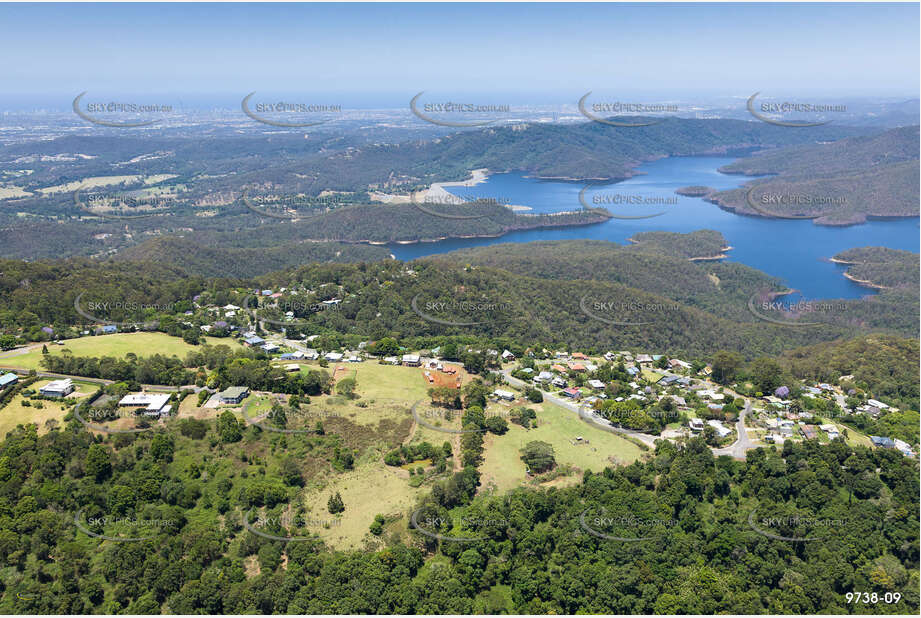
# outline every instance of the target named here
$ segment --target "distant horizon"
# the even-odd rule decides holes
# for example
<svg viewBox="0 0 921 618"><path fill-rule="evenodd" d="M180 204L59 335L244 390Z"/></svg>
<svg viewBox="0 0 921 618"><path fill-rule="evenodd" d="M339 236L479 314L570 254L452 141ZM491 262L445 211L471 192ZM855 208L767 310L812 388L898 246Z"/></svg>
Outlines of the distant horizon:
<svg viewBox="0 0 921 618"><path fill-rule="evenodd" d="M331 102L341 104L344 110L395 110L408 109L410 99L418 92L408 91L403 93L337 92L330 93L263 90L260 94L267 96L303 97L307 102ZM564 95L544 92L519 92L515 93L446 91L426 90L426 95L475 102L503 102L515 107L555 108L561 112L578 112L578 99L587 91L576 93L565 100ZM180 103L186 111L209 111L216 110L239 111L242 98L250 92L196 93L106 91L98 91L107 100L114 96L145 102ZM739 94L652 93L632 92L624 90L618 97L643 102L673 102L684 106L731 107L736 103L741 111L752 92L745 95ZM31 111L72 112L72 99L81 92L65 94L41 93L0 93L0 112L27 112ZM901 104L921 101L917 93L857 95L810 93L776 93L762 91L760 97L768 100L783 97L799 100L817 99L827 103L838 102L885 102L889 104ZM86 90L88 97L93 95L93 90ZM692 110L680 110L684 113Z"/></svg>

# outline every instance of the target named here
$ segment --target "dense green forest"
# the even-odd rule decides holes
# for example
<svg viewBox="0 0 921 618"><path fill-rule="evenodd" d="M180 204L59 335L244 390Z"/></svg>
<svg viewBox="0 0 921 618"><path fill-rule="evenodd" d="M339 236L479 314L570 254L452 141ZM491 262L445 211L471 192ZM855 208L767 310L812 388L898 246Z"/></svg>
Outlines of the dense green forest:
<svg viewBox="0 0 921 618"><path fill-rule="evenodd" d="M199 430L190 422L139 434L95 438L74 421L38 437L34 426L12 431L0 445L0 589L0 611L7 613L582 613L918 613L918 464L894 451L853 448L838 440L829 445L787 443L782 452L752 451L745 463L714 457L700 438L676 445L661 442L650 461L586 473L579 485L563 489L520 489L507 495L473 497L479 475L473 463L432 491L413 512L443 540L409 530L410 512L383 531L386 548L370 552L332 552L293 525L268 524L271 534L298 536L299 541L279 541L253 534L242 524L247 512L255 508L267 522L279 522L302 481L303 469L336 458L341 436L268 435L257 428L232 429L223 417ZM848 603L846 593L878 593L877 604ZM124 542L127 530L142 528L137 540ZM89 536L85 530L123 541ZM119 529L116 520L134 524Z"/></svg>

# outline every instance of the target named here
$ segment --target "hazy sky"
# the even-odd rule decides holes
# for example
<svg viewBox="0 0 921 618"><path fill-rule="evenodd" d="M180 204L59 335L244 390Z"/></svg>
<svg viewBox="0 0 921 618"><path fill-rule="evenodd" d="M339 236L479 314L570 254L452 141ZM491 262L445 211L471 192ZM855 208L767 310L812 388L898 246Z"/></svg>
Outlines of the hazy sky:
<svg viewBox="0 0 921 618"><path fill-rule="evenodd" d="M257 91L388 93L402 100L418 91L560 93L564 99L602 88L651 93L747 95L757 90L827 94L916 96L919 88L919 9L917 4L645 4L405 4L273 5L219 4L9 4L0 6L2 24L0 82L4 95L51 94L107 90L131 93L242 94Z"/></svg>

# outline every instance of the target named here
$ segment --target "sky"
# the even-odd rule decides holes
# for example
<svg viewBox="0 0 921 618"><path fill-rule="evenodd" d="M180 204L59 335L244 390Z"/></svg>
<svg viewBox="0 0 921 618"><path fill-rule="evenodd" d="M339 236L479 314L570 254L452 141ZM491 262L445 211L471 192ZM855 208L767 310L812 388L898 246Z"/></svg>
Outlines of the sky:
<svg viewBox="0 0 921 618"><path fill-rule="evenodd" d="M0 4L1 93L8 98L61 95L67 103L80 92L175 93L205 98L227 96L232 103L251 91L339 93L363 100L400 101L422 90L450 93L514 93L569 100L590 90L613 89L626 93L711 94L715 96L747 96L756 91L845 96L919 96L919 5L915 4L507 4Z"/></svg>

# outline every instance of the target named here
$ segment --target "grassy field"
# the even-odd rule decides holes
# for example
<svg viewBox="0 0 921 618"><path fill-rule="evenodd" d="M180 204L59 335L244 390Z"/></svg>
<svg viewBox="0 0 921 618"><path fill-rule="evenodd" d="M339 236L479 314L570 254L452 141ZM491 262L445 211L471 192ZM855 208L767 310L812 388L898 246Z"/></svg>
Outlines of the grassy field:
<svg viewBox="0 0 921 618"><path fill-rule="evenodd" d="M613 457L620 463L629 463L639 458L642 452L640 448L617 435L595 428L580 420L576 414L547 402L531 407L536 410L538 418L538 428L527 430L511 422L509 432L503 436L487 435L485 443L485 460L480 469L483 474L483 488L493 485L497 491L502 492L524 485L528 481L525 470L525 464L521 461L519 451L528 442L538 440L553 444L557 464L569 464L581 470L591 469L596 472L613 463L608 458ZM588 440L588 444L573 444L578 435Z"/></svg>
<svg viewBox="0 0 921 618"><path fill-rule="evenodd" d="M46 433L45 421L52 419L58 421L59 425L63 425L63 419L66 413L63 403L47 400L39 400L43 408L36 408L34 404L39 402L30 402L34 405L28 406L23 405L24 398L22 394L18 394L11 400L9 404L0 410L0 438L5 437L7 433L20 424L37 423L39 435ZM76 391L68 397L68 401L75 398L80 399L93 393L99 387L94 384L75 380ZM28 387L36 391L50 382L51 379L37 381Z"/></svg>
<svg viewBox="0 0 921 618"><path fill-rule="evenodd" d="M303 504L309 510L312 520L320 522L336 520L327 527L317 525L310 531L316 531L322 539L337 550L362 548L368 540L373 543L375 538L369 531L369 527L378 513L388 516L402 516L412 508L418 495L429 492L431 487L412 488L407 481L407 473L403 470L396 470L382 464L369 464L343 474L337 475L330 480L329 484L318 491L305 493ZM327 501L336 492L340 493L346 510L337 516L331 516L327 509Z"/></svg>
<svg viewBox="0 0 921 618"><path fill-rule="evenodd" d="M182 339L157 332L142 332L140 333L120 333L109 335L83 337L65 341L63 346L48 344L47 347L50 355L57 355L68 349L75 356L108 356L123 357L130 352L142 357L159 353L170 356L175 355L181 358L197 347L186 343ZM42 357L41 346L25 354L0 357L0 365L25 369L43 369L39 364ZM234 347L239 347L238 339L206 337L205 342L212 345L224 344Z"/></svg>

